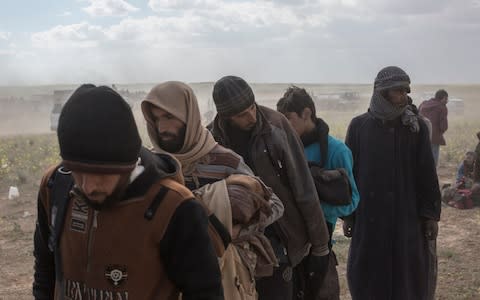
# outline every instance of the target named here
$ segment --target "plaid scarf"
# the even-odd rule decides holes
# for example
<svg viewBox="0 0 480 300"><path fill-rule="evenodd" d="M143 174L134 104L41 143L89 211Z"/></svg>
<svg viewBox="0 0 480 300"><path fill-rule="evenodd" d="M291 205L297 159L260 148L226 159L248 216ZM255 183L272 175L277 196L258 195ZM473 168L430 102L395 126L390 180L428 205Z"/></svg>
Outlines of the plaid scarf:
<svg viewBox="0 0 480 300"><path fill-rule="evenodd" d="M420 127L418 120L418 116L415 112L414 108L410 105L400 106L396 106L392 104L383 97L379 91L374 91L370 102L369 111L374 117L379 119L383 121L390 121L395 119L401 116L401 120L403 125L408 126L412 132L418 132Z"/></svg>

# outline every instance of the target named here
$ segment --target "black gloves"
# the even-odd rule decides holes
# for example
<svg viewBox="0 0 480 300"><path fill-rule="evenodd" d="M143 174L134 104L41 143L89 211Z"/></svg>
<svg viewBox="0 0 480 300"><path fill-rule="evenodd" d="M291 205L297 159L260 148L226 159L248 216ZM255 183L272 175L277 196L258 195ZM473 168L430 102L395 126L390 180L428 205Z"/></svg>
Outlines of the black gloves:
<svg viewBox="0 0 480 300"><path fill-rule="evenodd" d="M355 220L355 216L356 215L352 214L351 215L343 217L343 232L345 237L347 237L351 238L353 234Z"/></svg>
<svg viewBox="0 0 480 300"><path fill-rule="evenodd" d="M305 294L304 299L308 300L311 299L316 299L316 296L328 270L330 253L323 256L315 256L310 254L306 259L305 270L305 288L304 292Z"/></svg>
<svg viewBox="0 0 480 300"><path fill-rule="evenodd" d="M323 256L319 256L309 255L307 259L306 272L308 276L313 277L311 276L325 275L328 267L329 258L329 254L327 254Z"/></svg>

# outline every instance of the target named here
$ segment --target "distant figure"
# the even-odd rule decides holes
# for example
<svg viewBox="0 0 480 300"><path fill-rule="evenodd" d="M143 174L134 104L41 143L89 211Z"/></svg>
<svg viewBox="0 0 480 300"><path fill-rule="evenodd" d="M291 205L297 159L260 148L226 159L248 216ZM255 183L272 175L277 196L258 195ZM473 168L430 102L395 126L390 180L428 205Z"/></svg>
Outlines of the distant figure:
<svg viewBox="0 0 480 300"><path fill-rule="evenodd" d="M284 95L277 103L277 110L284 114L300 137L303 143L305 156L309 162L316 163L321 167L330 170L334 170L338 168L342 168L346 171L350 183L351 195L349 204L339 204L327 203L319 195L320 201L329 232L330 241L329 243L330 249L332 249L332 235L336 225L337 218L349 216L354 211L358 204L359 200L359 194L354 179L352 170L353 164L353 159L350 149L341 141L335 138L329 134L329 126L323 119L317 118L315 105L311 97L305 89L294 86L288 88ZM324 281L316 283L320 286L319 296L315 299L324 300L329 300L340 299L340 292L338 276L336 268L337 262L335 254L331 251L330 262L328 271Z"/></svg>
<svg viewBox="0 0 480 300"><path fill-rule="evenodd" d="M38 214L34 238L34 270L33 295L35 299L178 299L180 292L183 300L224 299L218 262L208 232L208 219L202 206L181 182L180 165L169 155L156 155L141 147L141 141L131 108L121 96L111 88L82 85L73 94L66 103L60 116L57 133L62 161L61 165L52 168L43 176L38 197Z"/></svg>
<svg viewBox="0 0 480 300"><path fill-rule="evenodd" d="M477 160L475 164L474 180L476 183L480 183L480 131L476 133L476 136L479 141L475 149L475 152Z"/></svg>
<svg viewBox="0 0 480 300"><path fill-rule="evenodd" d="M271 277L262 278L256 282L260 300L294 300L294 268L305 260L307 267L305 273L311 283L321 282L326 273L329 261L328 232L313 180L309 172L300 139L287 120L281 113L257 104L253 91L246 81L236 76L226 76L216 82L213 91L213 98L218 112L211 127L213 135L220 144L240 154L251 168L274 192L281 200L285 208L283 217L266 229L266 234L272 244L280 264Z"/></svg>
<svg viewBox="0 0 480 300"><path fill-rule="evenodd" d="M354 164L353 170L361 200L354 214L355 219L348 261L347 276L352 299L381 299L400 300L409 299L422 300L433 299L436 283L436 240L441 207L441 199L436 171L430 145L427 126L409 106L407 95L410 91L410 78L402 68L391 66L382 69L375 78L374 89L368 112L354 118L348 127L346 143L352 151Z"/></svg>
<svg viewBox="0 0 480 300"><path fill-rule="evenodd" d="M439 155L440 145L446 145L445 139L443 135L447 131L448 127L448 121L447 117L448 113L448 108L445 106L448 102L448 94L445 90L441 89L436 92L435 97L429 100L423 101L419 107L419 114L429 119L432 125L432 134L431 143L432 153L434 157L435 166L438 166Z"/></svg>
<svg viewBox="0 0 480 300"><path fill-rule="evenodd" d="M283 204L254 174L239 155L217 143L208 129L201 125L201 117L196 96L191 88L185 82L169 81L157 85L152 88L141 105L143 114L147 122L148 134L156 152L171 154L180 162L186 185L223 225L232 239L232 243L220 257L221 261L222 280L225 298L231 300L241 300L256 299L255 281L251 278L270 276L277 261L270 243L264 235L264 228L283 216Z"/></svg>
<svg viewBox="0 0 480 300"><path fill-rule="evenodd" d="M463 181L468 180L473 182L474 178L474 171L476 160L476 156L475 152L471 151L468 151L465 155L464 159L460 165L458 166L456 180L457 184Z"/></svg>
<svg viewBox="0 0 480 300"><path fill-rule="evenodd" d="M475 149L475 158L476 158L474 166L474 173L473 175L474 183L472 187L472 193L479 196L475 197L474 197L473 201L475 206L480 206L480 130L476 135L479 140L479 141Z"/></svg>
<svg viewBox="0 0 480 300"><path fill-rule="evenodd" d="M447 184L442 188L442 200L449 205L459 209L469 209L474 207L480 205L480 183L474 181L475 173L475 167L478 162L475 152L471 151L467 151L463 160L459 165L457 170L456 183L454 186Z"/></svg>

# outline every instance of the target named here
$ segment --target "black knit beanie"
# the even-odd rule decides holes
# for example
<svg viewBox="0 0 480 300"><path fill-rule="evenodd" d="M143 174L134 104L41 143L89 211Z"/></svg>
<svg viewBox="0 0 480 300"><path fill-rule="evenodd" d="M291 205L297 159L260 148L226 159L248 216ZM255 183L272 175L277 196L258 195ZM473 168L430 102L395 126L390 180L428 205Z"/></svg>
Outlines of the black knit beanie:
<svg viewBox="0 0 480 300"><path fill-rule="evenodd" d="M233 76L225 76L216 82L213 89L213 99L219 116L223 118L228 118L237 114L243 111L252 105L255 101L254 93L246 81L239 77Z"/></svg>
<svg viewBox="0 0 480 300"><path fill-rule="evenodd" d="M106 173L113 174L130 172L135 167L141 147L141 141L131 109L127 102L116 92L107 86L97 86L86 84L81 86L73 93L64 106L60 115L57 132L61 156L65 167L71 170L92 173Z"/></svg>
<svg viewBox="0 0 480 300"><path fill-rule="evenodd" d="M382 91L398 87L403 87L407 88L408 93L410 93L410 79L407 73L402 69L396 66L388 66L379 71L375 79L374 88L375 91Z"/></svg>

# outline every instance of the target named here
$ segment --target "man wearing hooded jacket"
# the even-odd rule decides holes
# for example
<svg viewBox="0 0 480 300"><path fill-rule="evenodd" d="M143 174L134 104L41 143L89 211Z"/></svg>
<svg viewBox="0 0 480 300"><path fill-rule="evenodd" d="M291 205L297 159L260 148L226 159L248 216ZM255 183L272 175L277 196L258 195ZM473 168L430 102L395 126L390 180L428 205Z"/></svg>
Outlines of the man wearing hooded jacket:
<svg viewBox="0 0 480 300"><path fill-rule="evenodd" d="M178 163L167 155L155 155L143 148L130 107L116 92L107 87L96 87L92 85L82 85L71 96L62 110L57 131L62 161L60 168L54 167L43 177L38 198L38 215L34 238L35 267L33 293L35 299L175 299L181 292L184 299L198 300L223 299L219 267L208 231L208 220L203 208L194 199L192 193L179 182ZM61 199L55 198L58 190L66 190Z"/></svg>
<svg viewBox="0 0 480 300"><path fill-rule="evenodd" d="M434 298L436 275L436 240L441 208L441 199L436 170L431 152L428 129L425 123L408 103L408 94L410 90L410 79L406 72L399 67L389 66L380 70L375 80L373 93L368 112L354 118L349 125L346 138L346 145L352 150L354 165L353 170L361 200L354 214L355 218L347 268L347 276L352 299L388 299L393 300L408 299L425 300Z"/></svg>
<svg viewBox="0 0 480 300"><path fill-rule="evenodd" d="M258 176L276 193L283 203L285 210L283 217L267 228L266 233L273 245L280 262L280 266L271 277L263 278L257 282L260 299L290 300L294 297L293 270L302 260L307 259L305 275L311 279L307 283L321 281L326 273L329 259L328 232L313 180L309 172L301 142L286 118L280 113L255 103L255 97L253 91L246 81L236 76L226 76L214 83L213 98L218 113L211 125L212 134L219 143L241 155L254 172ZM299 295L304 292L298 289Z"/></svg>
<svg viewBox="0 0 480 300"><path fill-rule="evenodd" d="M276 195L272 194L260 179L256 177L240 156L232 151L217 144L212 135L201 123L201 118L197 100L193 91L189 86L182 82L170 81L154 86L141 105L147 125L147 130L155 152L172 154L180 163L186 184L223 224L232 236L232 241L236 248L228 247L221 266L225 297L231 299L255 299L249 296L256 295L255 282L251 278L265 276L272 272L277 262L270 244L263 234L265 228L283 215L283 205ZM232 268L237 251L246 264L252 264L248 269L253 271L246 281L236 279L241 268ZM250 253L246 253L244 249L254 249L255 245L260 247ZM253 256L258 257L252 261L249 257ZM241 189L248 186L253 188Z"/></svg>

